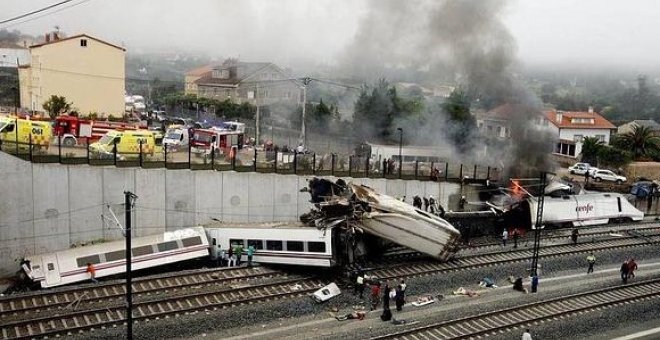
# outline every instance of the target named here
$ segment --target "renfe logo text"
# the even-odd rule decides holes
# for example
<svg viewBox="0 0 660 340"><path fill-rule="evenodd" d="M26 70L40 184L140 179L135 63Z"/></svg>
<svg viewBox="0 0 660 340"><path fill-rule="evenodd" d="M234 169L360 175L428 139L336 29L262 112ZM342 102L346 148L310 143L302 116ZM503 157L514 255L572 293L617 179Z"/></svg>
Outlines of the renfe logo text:
<svg viewBox="0 0 660 340"><path fill-rule="evenodd" d="M579 212L584 212L589 213L587 212L593 211L594 208L592 204L588 203L588 204L582 206L578 205L576 208L576 211Z"/></svg>

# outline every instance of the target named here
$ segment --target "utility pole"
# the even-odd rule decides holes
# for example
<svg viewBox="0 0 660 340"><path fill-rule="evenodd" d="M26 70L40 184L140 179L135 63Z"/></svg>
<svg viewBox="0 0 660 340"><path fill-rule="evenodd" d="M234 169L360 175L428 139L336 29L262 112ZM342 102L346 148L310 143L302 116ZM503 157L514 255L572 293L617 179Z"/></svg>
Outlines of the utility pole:
<svg viewBox="0 0 660 340"><path fill-rule="evenodd" d="M402 177L402 140L403 132L402 128L397 128L400 134L399 143L399 169L398 176L400 180Z"/></svg>
<svg viewBox="0 0 660 340"><path fill-rule="evenodd" d="M306 118L306 88L309 83L311 83L312 79L308 77L304 77L303 79L302 77L303 88L302 86L303 91L302 112L302 122L300 140L305 146L307 145L306 140L306 128L305 124Z"/></svg>
<svg viewBox="0 0 660 340"><path fill-rule="evenodd" d="M258 100L258 83L259 82L255 83L255 93L256 113L256 117L255 136L255 146L259 143L260 137L260 110Z"/></svg>
<svg viewBox="0 0 660 340"><path fill-rule="evenodd" d="M131 220L132 204L133 199L137 199L137 196L129 191L124 191L125 199L125 225L124 234L126 241L126 288L125 286L126 294L126 303L127 333L127 340L133 340L133 333L132 326L133 328L132 303L132 275L131 271L132 263L132 250L131 242L132 236L132 222Z"/></svg>
<svg viewBox="0 0 660 340"><path fill-rule="evenodd" d="M546 184L547 173L542 171L540 174L540 189L539 193L537 197L537 210L535 226L534 235L534 243L532 259L532 267L530 273L534 276L538 276L538 262L540 247L540 243L541 231L543 223L544 197Z"/></svg>

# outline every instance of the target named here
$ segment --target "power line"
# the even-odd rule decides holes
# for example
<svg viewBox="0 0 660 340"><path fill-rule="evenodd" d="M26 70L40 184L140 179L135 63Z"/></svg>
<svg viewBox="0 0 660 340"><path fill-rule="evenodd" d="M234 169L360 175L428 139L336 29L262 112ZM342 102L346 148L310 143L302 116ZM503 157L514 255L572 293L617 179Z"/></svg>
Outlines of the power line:
<svg viewBox="0 0 660 340"><path fill-rule="evenodd" d="M58 3L53 4L40 9L23 14L20 15L12 18L1 21L0 20L0 24L3 24L18 20L38 13L49 10L49 9L54 8L67 3L74 1L75 0L65 0ZM91 0L86 0L82 2L90 1ZM76 4L77 5L81 3Z"/></svg>

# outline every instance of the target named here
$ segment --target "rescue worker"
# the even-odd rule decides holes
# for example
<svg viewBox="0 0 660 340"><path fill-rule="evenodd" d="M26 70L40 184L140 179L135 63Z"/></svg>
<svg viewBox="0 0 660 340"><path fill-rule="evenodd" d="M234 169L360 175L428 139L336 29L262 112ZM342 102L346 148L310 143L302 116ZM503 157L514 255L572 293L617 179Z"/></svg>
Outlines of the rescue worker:
<svg viewBox="0 0 660 340"><path fill-rule="evenodd" d="M593 253L590 253L590 255L588 255L586 259L588 263L588 269L587 274L592 273L593 273L594 269L595 268L593 268L596 261L596 258Z"/></svg>
<svg viewBox="0 0 660 340"><path fill-rule="evenodd" d="M401 285L398 285L395 292L395 298L396 310L398 311L402 311L402 308L405 302L404 299L404 293L403 293Z"/></svg>
<svg viewBox="0 0 660 340"><path fill-rule="evenodd" d="M429 212L433 214L437 213L436 212L436 201L432 194L431 196L430 194L429 199L429 208L430 208Z"/></svg>
<svg viewBox="0 0 660 340"><path fill-rule="evenodd" d="M242 244L238 243L235 251L236 259L236 265L239 266L241 265L241 260L243 252L243 248Z"/></svg>
<svg viewBox="0 0 660 340"><path fill-rule="evenodd" d="M422 199L417 195L416 194L413 198L413 206L416 208L421 210L422 208Z"/></svg>
<svg viewBox="0 0 660 340"><path fill-rule="evenodd" d="M248 267L251 267L252 265L252 261L255 250L254 246L252 245L250 245L247 250L248 262Z"/></svg>
<svg viewBox="0 0 660 340"><path fill-rule="evenodd" d="M634 278L635 276L634 271L637 270L638 267L633 257L628 262L628 277L630 278Z"/></svg>
<svg viewBox="0 0 660 340"><path fill-rule="evenodd" d="M628 276L629 272L629 268L628 261L627 259L621 266L620 270L621 276L621 278L624 284L627 283Z"/></svg>
<svg viewBox="0 0 660 340"><path fill-rule="evenodd" d="M231 267L235 265L235 260L234 249L233 249L235 245L231 244L228 249L228 253L227 254L228 256L227 267Z"/></svg>
<svg viewBox="0 0 660 340"><path fill-rule="evenodd" d="M428 198L424 197L423 196L424 207L424 211L428 212L430 203Z"/></svg>
<svg viewBox="0 0 660 340"><path fill-rule="evenodd" d="M405 299L405 293L407 286L404 280L401 280L400 286L401 288L402 294L403 292L403 296Z"/></svg>
<svg viewBox="0 0 660 340"><path fill-rule="evenodd" d="M390 309L389 303L390 301L390 288L388 283L385 283L384 289L382 290L383 292L383 307L384 311L389 311Z"/></svg>
<svg viewBox="0 0 660 340"><path fill-rule="evenodd" d="M514 243L514 248L517 248L519 236L519 232L518 232L517 228L514 228L512 232L512 235Z"/></svg>
<svg viewBox="0 0 660 340"><path fill-rule="evenodd" d="M362 300L365 287L365 282L364 273L361 271L359 271L357 276L356 279L356 285L355 287L357 292L359 292L359 296Z"/></svg>
<svg viewBox="0 0 660 340"><path fill-rule="evenodd" d="M579 232L577 228L576 228L572 230L571 238L574 245L576 245L578 240Z"/></svg>
<svg viewBox="0 0 660 340"><path fill-rule="evenodd" d="M376 309L377 309L380 297L380 283L376 283L372 285L371 286L371 293L370 297L371 301L371 307L370 307L372 311Z"/></svg>
<svg viewBox="0 0 660 340"><path fill-rule="evenodd" d="M503 246L506 246L506 243L508 239L509 233L508 235L508 231L505 227L502 234L502 240Z"/></svg>
<svg viewBox="0 0 660 340"><path fill-rule="evenodd" d="M467 202L466 197L464 195L460 197L459 204L459 209L460 211L464 211L465 210L465 206Z"/></svg>
<svg viewBox="0 0 660 340"><path fill-rule="evenodd" d="M93 264L88 262L86 272L90 274L90 280L94 283L98 283L98 280L95 278L96 270Z"/></svg>
<svg viewBox="0 0 660 340"><path fill-rule="evenodd" d="M532 278L531 283L531 292L536 294L538 286L539 282L539 278L538 275L534 275Z"/></svg>

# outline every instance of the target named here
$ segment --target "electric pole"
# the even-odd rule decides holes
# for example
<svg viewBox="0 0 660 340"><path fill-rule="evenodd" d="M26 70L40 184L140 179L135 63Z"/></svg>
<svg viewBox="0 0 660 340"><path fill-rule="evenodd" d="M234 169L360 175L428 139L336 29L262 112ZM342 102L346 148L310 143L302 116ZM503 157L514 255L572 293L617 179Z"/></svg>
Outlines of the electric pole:
<svg viewBox="0 0 660 340"><path fill-rule="evenodd" d="M126 241L126 285L125 289L126 291L126 306L127 334L127 340L133 340L133 335L132 328L133 324L132 307L132 275L131 271L132 263L132 248L131 244L132 234L132 223L131 219L132 207L132 203L133 199L137 199L137 196L129 191L124 191L125 199L125 225L124 234Z"/></svg>
<svg viewBox="0 0 660 340"><path fill-rule="evenodd" d="M309 83L311 83L312 79L313 78L305 77L303 79L302 77L303 88L302 86L303 91L302 112L302 123L301 130L300 141L305 147L306 145L306 128L305 124L306 118L306 88Z"/></svg>
<svg viewBox="0 0 660 340"><path fill-rule="evenodd" d="M537 208L535 225L534 236L534 243L532 259L532 267L530 271L533 277L538 275L538 262L540 247L540 242L541 232L543 221L544 199L546 183L546 179L547 175L546 172L541 172L539 180L540 180L539 193L537 197Z"/></svg>
<svg viewBox="0 0 660 340"><path fill-rule="evenodd" d="M256 117L255 136L255 147L258 143L259 145L260 135L260 112L258 100L258 82L256 82L255 85L255 92L254 97L255 95L256 113Z"/></svg>

